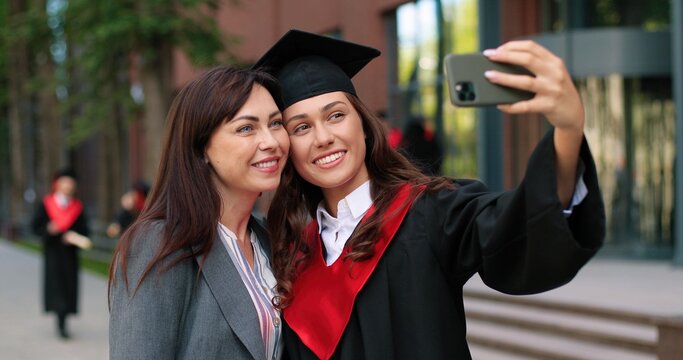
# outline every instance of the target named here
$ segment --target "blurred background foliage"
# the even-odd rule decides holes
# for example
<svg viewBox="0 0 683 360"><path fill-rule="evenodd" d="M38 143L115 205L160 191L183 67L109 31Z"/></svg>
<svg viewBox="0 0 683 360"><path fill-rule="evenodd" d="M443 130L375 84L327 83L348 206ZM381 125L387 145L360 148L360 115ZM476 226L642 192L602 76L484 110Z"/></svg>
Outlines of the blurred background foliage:
<svg viewBox="0 0 683 360"><path fill-rule="evenodd" d="M12 224L26 217L31 209L26 208L36 196L49 188L49 176L58 169L75 163L75 149L90 141L92 160L100 164L97 175L97 213L102 220L110 216L108 209L117 209L119 196L129 184L126 163L129 126L138 126L148 150L144 155L142 167L146 172L141 177L152 180L158 159L164 119L173 94L172 77L173 65L179 49L198 69L220 63L237 61L229 49L237 40L219 29L213 14L220 5L236 5L238 1L196 0L0 0L0 136L0 200L4 206L0 207L0 219Z"/></svg>

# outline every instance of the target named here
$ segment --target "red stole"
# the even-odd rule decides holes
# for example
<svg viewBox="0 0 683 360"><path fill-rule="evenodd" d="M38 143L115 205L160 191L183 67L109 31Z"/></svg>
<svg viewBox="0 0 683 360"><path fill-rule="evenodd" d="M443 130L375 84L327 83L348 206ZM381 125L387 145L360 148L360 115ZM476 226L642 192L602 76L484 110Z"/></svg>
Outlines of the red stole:
<svg viewBox="0 0 683 360"><path fill-rule="evenodd" d="M43 198L43 203L50 221L56 226L59 231L63 233L70 229L82 212L83 206L81 202L77 199L72 199L68 205L63 208L58 205L56 200L54 194L49 194Z"/></svg>
<svg viewBox="0 0 683 360"><path fill-rule="evenodd" d="M400 190L384 215L384 223L379 241L375 244L374 255L371 259L354 263L343 260L350 248L345 248L340 258L328 267L323 257L317 221L312 221L305 230L305 237L310 246L311 258L308 264L298 275L293 285L294 297L292 302L284 311L284 315L290 328L297 333L302 342L320 359L329 359L333 354L349 321L356 297L371 275L409 210L416 196L411 185L404 185ZM373 205L364 217L363 221L375 211Z"/></svg>

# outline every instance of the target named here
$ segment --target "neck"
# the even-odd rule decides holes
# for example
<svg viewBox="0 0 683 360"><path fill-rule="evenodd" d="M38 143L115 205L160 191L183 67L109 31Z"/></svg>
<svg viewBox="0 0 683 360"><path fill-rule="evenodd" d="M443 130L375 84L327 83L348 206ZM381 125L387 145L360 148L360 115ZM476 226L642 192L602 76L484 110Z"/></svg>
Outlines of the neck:
<svg viewBox="0 0 683 360"><path fill-rule="evenodd" d="M323 190L324 200L325 207L329 214L336 218L337 216L337 207L339 202L347 196L350 192L345 194L339 193L329 194L327 191Z"/></svg>
<svg viewBox="0 0 683 360"><path fill-rule="evenodd" d="M238 193L225 191L220 193L222 201L222 208L219 222L224 225L229 229L241 240L247 239L248 231L248 223L251 216L251 212L259 194L255 193L242 192Z"/></svg>
<svg viewBox="0 0 683 360"><path fill-rule="evenodd" d="M341 201L354 191L364 184L368 180L366 177L363 181L357 182L352 185L339 187L335 188L326 189L322 189L324 200L325 206L328 212L329 213L336 218L337 216L337 208L340 201Z"/></svg>

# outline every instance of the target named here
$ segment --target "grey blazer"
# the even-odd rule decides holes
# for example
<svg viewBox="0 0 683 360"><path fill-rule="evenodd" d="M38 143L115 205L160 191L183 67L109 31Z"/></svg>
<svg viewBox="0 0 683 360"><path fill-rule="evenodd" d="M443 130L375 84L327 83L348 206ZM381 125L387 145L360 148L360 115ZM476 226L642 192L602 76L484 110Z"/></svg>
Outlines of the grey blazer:
<svg viewBox="0 0 683 360"><path fill-rule="evenodd" d="M160 220L138 233L133 242L127 265L129 290L126 290L120 266L116 264L115 277L110 290L110 312L109 335L110 359L265 359L265 352L256 311L247 290L220 239L216 238L198 277L198 259L184 261L161 273L152 270L133 296L133 292L144 269L154 255L160 243L163 224ZM266 237L265 229L253 217L249 224L270 257L270 249Z"/></svg>

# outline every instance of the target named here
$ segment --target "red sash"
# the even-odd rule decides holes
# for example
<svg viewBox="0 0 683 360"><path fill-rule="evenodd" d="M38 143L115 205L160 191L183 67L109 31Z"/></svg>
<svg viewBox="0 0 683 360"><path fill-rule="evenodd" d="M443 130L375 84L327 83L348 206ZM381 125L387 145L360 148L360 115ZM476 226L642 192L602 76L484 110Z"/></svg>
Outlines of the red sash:
<svg viewBox="0 0 683 360"><path fill-rule="evenodd" d="M410 185L404 185L400 190L384 215L384 223L379 241L375 244L374 255L371 259L351 264L343 259L350 249L345 248L340 258L328 267L323 257L317 221L312 222L306 227L305 236L310 246L311 254L310 262L298 275L293 285L294 297L292 303L283 311L288 324L306 346L320 359L329 359L333 354L349 321L356 297L373 272L386 249L403 221L415 198ZM375 211L372 206L365 216L363 221Z"/></svg>
<svg viewBox="0 0 683 360"><path fill-rule="evenodd" d="M43 202L45 209L50 220L57 228L62 233L68 231L82 212L83 206L80 200L74 198L66 207L62 208L57 203L54 194L50 194L44 197Z"/></svg>

